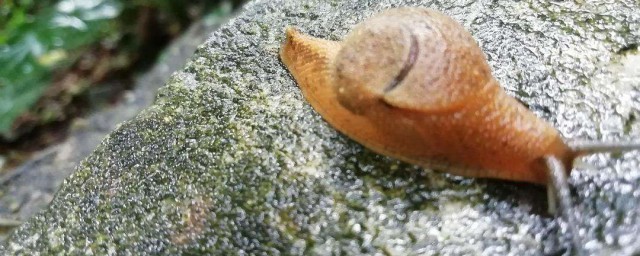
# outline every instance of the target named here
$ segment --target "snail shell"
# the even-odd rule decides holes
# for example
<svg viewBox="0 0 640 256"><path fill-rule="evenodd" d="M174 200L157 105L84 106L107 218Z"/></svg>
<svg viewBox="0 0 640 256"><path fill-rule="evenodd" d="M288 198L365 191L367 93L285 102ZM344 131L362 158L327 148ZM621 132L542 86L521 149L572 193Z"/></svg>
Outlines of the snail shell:
<svg viewBox="0 0 640 256"><path fill-rule="evenodd" d="M555 128L534 114L504 91L493 77L484 55L473 37L456 21L438 12L423 8L400 8L387 10L357 25L341 43L304 35L291 28L286 31L286 40L280 52L281 58L297 82L307 100L324 119L341 132L374 151L412 163L464 176L493 178L544 184L548 184L548 174L543 158L547 156L557 157L570 170L571 162L576 154L563 140Z"/></svg>

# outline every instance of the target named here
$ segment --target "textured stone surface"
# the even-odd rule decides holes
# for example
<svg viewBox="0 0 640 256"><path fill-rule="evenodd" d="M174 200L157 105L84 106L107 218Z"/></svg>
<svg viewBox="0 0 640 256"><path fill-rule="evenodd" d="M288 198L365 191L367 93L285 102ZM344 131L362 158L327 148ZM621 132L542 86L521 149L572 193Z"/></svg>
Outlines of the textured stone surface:
<svg viewBox="0 0 640 256"><path fill-rule="evenodd" d="M566 137L584 139L628 139L640 137L640 125L637 121L640 107L640 75L637 45L640 40L640 4L635 0L554 2L540 1L433 1L426 3L399 0L369 1L263 1L250 2L242 14L215 32L182 72L177 72L160 92L156 104L114 131L65 183L47 210L28 221L10 237L2 249L9 253L60 252L65 254L108 253L129 254L181 253L284 254L441 254L530 255L566 253L569 238L562 234L564 224L545 214L545 189L523 184L461 178L422 169L376 155L334 131L307 105L277 56L285 27L291 24L312 35L338 40L357 22L387 7L424 5L447 13L467 27L483 48L497 77L504 87L542 117L554 123ZM592 254L631 254L640 250L640 173L638 152L612 156L600 155L585 158L570 179L583 249Z"/></svg>
<svg viewBox="0 0 640 256"><path fill-rule="evenodd" d="M206 37L226 19L218 15L195 23L184 35L169 46L159 61L152 69L138 77L135 82L134 89L125 95L125 99L116 106L94 114L84 119L77 120L71 128L69 137L62 143L50 147L40 152L22 165L8 172L0 177L0 241L4 239L16 221L24 221L48 205L64 179L72 173L76 165L90 154L110 132L121 123L134 117L143 109L153 103L157 91L170 76L172 72L182 68L200 43L205 41Z"/></svg>

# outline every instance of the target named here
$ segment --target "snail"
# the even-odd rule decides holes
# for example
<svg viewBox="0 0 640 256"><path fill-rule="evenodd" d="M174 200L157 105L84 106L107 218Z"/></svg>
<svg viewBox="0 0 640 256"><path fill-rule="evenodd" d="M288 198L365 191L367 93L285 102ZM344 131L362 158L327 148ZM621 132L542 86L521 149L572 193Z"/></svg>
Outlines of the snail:
<svg viewBox="0 0 640 256"><path fill-rule="evenodd" d="M281 47L280 58L293 76L307 101L328 123L347 136L375 152L421 166L462 176L497 179L546 185L559 196L561 207L570 207L566 176L571 171L573 159L586 154L640 149L640 143L566 142L556 128L536 115L504 91L494 77L481 49L472 36L455 20L434 10L423 8L397 8L386 10L356 25L341 43L304 35L294 28L287 28L285 41ZM549 202L553 205L554 201L551 196Z"/></svg>

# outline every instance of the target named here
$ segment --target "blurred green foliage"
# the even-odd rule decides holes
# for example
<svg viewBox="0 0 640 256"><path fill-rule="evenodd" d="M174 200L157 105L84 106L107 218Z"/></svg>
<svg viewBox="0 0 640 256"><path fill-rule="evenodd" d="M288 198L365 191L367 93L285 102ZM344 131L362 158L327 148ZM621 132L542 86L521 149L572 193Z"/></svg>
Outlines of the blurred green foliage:
<svg viewBox="0 0 640 256"><path fill-rule="evenodd" d="M0 137L10 138L15 119L33 106L51 82L54 72L68 68L93 44L110 45L137 54L143 46L138 35L145 27L138 24L141 15L154 15L153 20L163 19L160 25L168 24L166 30L174 30L178 32L183 29L196 17L203 15L203 11L215 9L223 4L237 6L243 1L218 1L138 0L0 0ZM152 8L153 12L143 12ZM154 16L160 14L160 19Z"/></svg>
<svg viewBox="0 0 640 256"><path fill-rule="evenodd" d="M113 26L112 19L121 13L122 7L120 1L110 0L90 0L34 1L24 0L3 2L2 10L3 16L0 34L0 134L9 132L14 119L34 104L50 81L51 70L70 64L74 59L70 52L77 48L97 41L109 31L109 26Z"/></svg>

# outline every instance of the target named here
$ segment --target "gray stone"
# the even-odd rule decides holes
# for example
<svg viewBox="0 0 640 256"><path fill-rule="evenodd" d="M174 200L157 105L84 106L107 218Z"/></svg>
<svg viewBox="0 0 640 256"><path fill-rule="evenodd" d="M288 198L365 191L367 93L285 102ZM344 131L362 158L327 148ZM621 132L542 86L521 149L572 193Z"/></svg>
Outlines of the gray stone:
<svg viewBox="0 0 640 256"><path fill-rule="evenodd" d="M305 102L290 75L277 58L285 27L292 24L313 35L338 40L357 22L387 7L422 5L446 12L467 27L483 48L497 78L505 88L542 117L550 121L568 138L611 140L639 138L640 76L637 46L640 41L640 2L634 1L431 1L423 3L397 0L369 1L261 1L251 2L240 15L214 33L182 71L175 74L160 91L156 103L134 119L121 125L80 165L56 195L50 207L21 226L4 245L4 253L121 254L354 254L530 255L566 253L570 238L565 235L565 223L545 214L545 189L530 185L462 178L422 169L375 154L336 132ZM591 254L632 254L640 251L640 156L637 152L615 155L598 155L584 158L570 178L582 249Z"/></svg>
<svg viewBox="0 0 640 256"><path fill-rule="evenodd" d="M70 129L68 138L60 144L51 146L36 154L22 165L0 176L0 241L5 239L7 234L19 221L28 219L50 203L53 197L53 193L58 190L64 179L72 173L76 165L90 154L110 132L121 123L134 117L143 109L153 103L157 91L174 71L183 68L187 60L212 31L225 21L230 9L220 14L208 16L209 18L195 23L179 38L165 50L158 63L145 73L135 79L134 89L126 94L123 100L116 106L93 114L86 118L76 120ZM0 167L3 159L0 155Z"/></svg>

